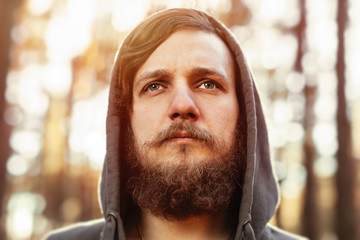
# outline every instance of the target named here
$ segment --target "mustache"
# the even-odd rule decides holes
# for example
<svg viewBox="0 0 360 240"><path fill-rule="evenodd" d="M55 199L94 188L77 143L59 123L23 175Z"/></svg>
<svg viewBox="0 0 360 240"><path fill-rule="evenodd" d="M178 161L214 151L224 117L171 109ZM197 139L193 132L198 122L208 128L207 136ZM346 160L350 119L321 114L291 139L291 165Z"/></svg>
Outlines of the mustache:
<svg viewBox="0 0 360 240"><path fill-rule="evenodd" d="M197 140L202 142L208 146L212 147L215 143L215 138L213 134L209 131L204 129L201 129L188 122L178 122L171 125L166 129L159 132L155 137L155 138L145 143L145 145L154 146L160 145L167 141L177 137L179 132L186 132L187 136L187 137L196 139Z"/></svg>

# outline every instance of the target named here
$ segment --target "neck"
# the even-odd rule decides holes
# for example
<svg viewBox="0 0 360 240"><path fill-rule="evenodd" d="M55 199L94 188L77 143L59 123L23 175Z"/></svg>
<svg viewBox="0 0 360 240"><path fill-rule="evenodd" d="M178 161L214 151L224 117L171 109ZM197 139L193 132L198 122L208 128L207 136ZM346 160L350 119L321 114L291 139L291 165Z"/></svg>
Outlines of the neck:
<svg viewBox="0 0 360 240"><path fill-rule="evenodd" d="M225 240L229 238L232 229L230 224L227 224L227 214L220 214L208 216L194 217L189 218L185 220L175 221L165 219L154 215L147 211L141 211L140 217L138 225L141 232L143 236L144 240L151 240L155 239L159 240L168 239L175 239L173 240L182 239L194 240L197 239L223 239Z"/></svg>

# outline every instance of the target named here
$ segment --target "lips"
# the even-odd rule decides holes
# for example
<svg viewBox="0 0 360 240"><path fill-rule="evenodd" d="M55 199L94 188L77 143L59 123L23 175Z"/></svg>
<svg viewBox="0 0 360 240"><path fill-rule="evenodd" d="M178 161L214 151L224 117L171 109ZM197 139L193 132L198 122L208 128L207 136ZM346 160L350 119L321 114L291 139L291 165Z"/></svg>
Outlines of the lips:
<svg viewBox="0 0 360 240"><path fill-rule="evenodd" d="M190 133L186 131L177 131L179 132L175 132L166 140L175 141L194 141L198 139L194 137L193 134Z"/></svg>
<svg viewBox="0 0 360 240"><path fill-rule="evenodd" d="M160 146L165 143L169 143L173 142L180 143L185 143L183 144L189 143L189 144L197 142L201 142L205 144L209 147L213 146L215 142L215 139L213 135L209 130L201 129L193 125L194 124L183 122L185 123L175 123L163 130L158 132L154 138L150 141L146 142L145 145L152 146L157 147L155 146Z"/></svg>
<svg viewBox="0 0 360 240"><path fill-rule="evenodd" d="M188 133L190 132L185 131L181 131L179 132L175 132L172 137L173 138L193 138L192 134Z"/></svg>

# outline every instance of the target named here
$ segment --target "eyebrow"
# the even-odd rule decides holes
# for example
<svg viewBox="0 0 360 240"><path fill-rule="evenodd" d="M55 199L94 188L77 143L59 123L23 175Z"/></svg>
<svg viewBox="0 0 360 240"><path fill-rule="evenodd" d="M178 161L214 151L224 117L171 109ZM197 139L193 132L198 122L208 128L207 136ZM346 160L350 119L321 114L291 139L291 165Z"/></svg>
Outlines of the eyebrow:
<svg viewBox="0 0 360 240"><path fill-rule="evenodd" d="M134 88L137 88L142 82L150 79L165 78L171 78L172 74L168 71L164 69L156 69L158 70L151 71L147 71L143 73L135 80L134 84ZM228 77L224 74L213 68L199 67L195 67L190 70L190 71L188 75L189 77L204 76L211 76L217 78L217 79L228 80Z"/></svg>
<svg viewBox="0 0 360 240"><path fill-rule="evenodd" d="M221 73L217 70L212 68L198 67L192 68L189 75L192 76L212 76L216 78L227 80L228 78L225 74Z"/></svg>
<svg viewBox="0 0 360 240"><path fill-rule="evenodd" d="M143 73L135 80L134 84L134 88L139 86L144 81L150 79L154 79L162 77L163 78L169 78L172 74L168 71L164 69L158 69L154 71L148 71Z"/></svg>

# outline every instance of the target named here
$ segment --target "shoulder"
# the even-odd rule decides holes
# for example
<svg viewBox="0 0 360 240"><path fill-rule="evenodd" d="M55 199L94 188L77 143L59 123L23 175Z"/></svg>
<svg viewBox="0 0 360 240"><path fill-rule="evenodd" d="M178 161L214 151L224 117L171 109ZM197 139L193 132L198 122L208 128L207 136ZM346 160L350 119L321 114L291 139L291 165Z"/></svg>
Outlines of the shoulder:
<svg viewBox="0 0 360 240"><path fill-rule="evenodd" d="M285 231L269 224L268 224L265 229L262 239L267 239L286 240L307 240L308 238L298 235Z"/></svg>
<svg viewBox="0 0 360 240"><path fill-rule="evenodd" d="M52 231L46 235L45 239L48 240L71 240L75 239L82 240L96 240L100 239L100 235L104 225L104 220L102 219L95 219L97 220L93 220L79 223L65 227Z"/></svg>

